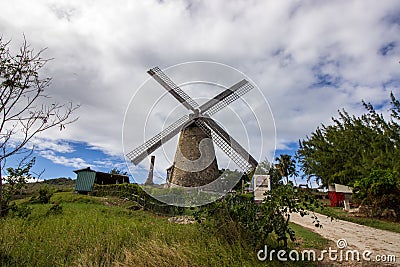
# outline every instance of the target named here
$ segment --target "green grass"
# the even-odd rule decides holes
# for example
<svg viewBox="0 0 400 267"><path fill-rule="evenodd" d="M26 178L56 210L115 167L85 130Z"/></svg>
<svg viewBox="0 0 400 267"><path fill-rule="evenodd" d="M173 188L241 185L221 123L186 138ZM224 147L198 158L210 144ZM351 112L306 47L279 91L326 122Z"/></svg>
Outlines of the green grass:
<svg viewBox="0 0 400 267"><path fill-rule="evenodd" d="M259 262L256 256L257 251L252 247L241 240L229 241L223 237L225 233L217 235L207 231L198 224L181 225L168 222L168 217L157 216L149 212L141 211L130 211L124 207L130 203L120 203L116 198L99 198L62 192L54 195L51 201L57 201L63 208L63 213L58 215L45 215L53 204L38 204L30 205L33 210L31 215L26 219L8 217L0 221L0 265L9 266L263 266L267 264L271 266L282 266L282 262ZM311 246L325 246L317 235L297 226L294 226L299 234L300 245ZM299 266L298 263L287 263L283 266ZM301 265L306 266L312 264L306 262Z"/></svg>
<svg viewBox="0 0 400 267"><path fill-rule="evenodd" d="M331 207L325 207L324 209L320 210L318 210L319 213L339 219L359 224L372 227L378 229L390 231L398 233L400 233L400 223L399 223L388 221L372 218L361 217L357 217L352 214L350 214L342 209L343 208Z"/></svg>
<svg viewBox="0 0 400 267"><path fill-rule="evenodd" d="M296 242L300 244L298 245L303 248L314 248L318 249L325 248L329 247L330 241L324 238L318 234L307 229L301 226L294 223L290 223L290 227L295 231L297 238Z"/></svg>
<svg viewBox="0 0 400 267"><path fill-rule="evenodd" d="M31 183L27 183L23 189L21 189L19 193L14 196L15 199L21 199L31 197L37 195L38 195L40 189L44 187L47 187L50 191L55 192L71 192L73 189L75 185L75 180L74 180L67 178L56 178L58 179L53 179L47 180L40 182Z"/></svg>

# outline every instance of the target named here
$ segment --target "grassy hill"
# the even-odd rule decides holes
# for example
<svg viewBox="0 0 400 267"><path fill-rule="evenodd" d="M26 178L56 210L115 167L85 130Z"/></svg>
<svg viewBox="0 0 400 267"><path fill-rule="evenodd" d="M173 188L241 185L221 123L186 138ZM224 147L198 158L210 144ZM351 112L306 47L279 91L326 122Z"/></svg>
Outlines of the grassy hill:
<svg viewBox="0 0 400 267"><path fill-rule="evenodd" d="M47 186L50 191L55 192L71 192L75 186L75 184L76 180L72 180L71 178L53 178L55 179L50 179L38 182L32 183L27 183L25 187L13 198L18 199L20 199L34 196L34 195L38 194L39 190L44 187Z"/></svg>

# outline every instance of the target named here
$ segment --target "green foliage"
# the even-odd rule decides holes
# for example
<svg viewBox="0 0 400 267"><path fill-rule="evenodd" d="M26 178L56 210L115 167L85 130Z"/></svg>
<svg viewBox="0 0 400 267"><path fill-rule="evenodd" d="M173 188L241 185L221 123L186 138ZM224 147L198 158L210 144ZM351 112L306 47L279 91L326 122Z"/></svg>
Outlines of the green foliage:
<svg viewBox="0 0 400 267"><path fill-rule="evenodd" d="M35 157L28 162L15 168L11 167L7 168L7 176L2 178L6 183L2 189L2 199L0 209L0 217L7 215L10 209L10 202L15 195L19 193L21 189L25 187L27 182L31 177L30 170L33 165L35 161Z"/></svg>
<svg viewBox="0 0 400 267"><path fill-rule="evenodd" d="M377 218L365 217L359 217L345 211L340 207L330 207L328 206L323 209L316 211L322 214L329 216L332 218L343 220L363 225L371 227L378 229L390 231L400 233L400 223L386 220L382 220Z"/></svg>
<svg viewBox="0 0 400 267"><path fill-rule="evenodd" d="M57 203L54 203L46 213L46 216L53 215L58 215L63 213L63 209L61 205Z"/></svg>
<svg viewBox="0 0 400 267"><path fill-rule="evenodd" d="M391 94L390 120L385 119L382 114L378 114L371 104L362 102L367 112L359 117L349 115L345 110L339 112L339 118L333 118L333 125L326 126L321 124L311 136L299 141L299 149L297 152L297 157L301 165L301 169L308 178L314 178L319 182L326 186L332 183L337 183L350 185L357 181L369 176L372 170L377 169L388 169L400 172L400 115L400 104L393 94Z"/></svg>
<svg viewBox="0 0 400 267"><path fill-rule="evenodd" d="M220 200L200 208L196 215L197 220L206 225L212 225L208 228L220 229L230 243L234 240L246 238L255 247L262 247L272 235L276 238L277 242L287 248L289 240L295 240L295 234L289 223L290 213L298 213L302 216L320 206L319 202L311 195L307 191L299 190L290 183L288 184L277 184L273 190L266 193L266 197L263 203L259 205L254 202L252 194L248 195L234 194L229 194ZM314 222L316 227L320 226L318 219L316 217Z"/></svg>
<svg viewBox="0 0 400 267"><path fill-rule="evenodd" d="M95 184L92 190L91 195L100 197L111 196L129 199L137 203L145 210L150 210L157 213L164 214L178 215L184 213L184 208L170 205L166 204L151 196L138 185L136 184L130 184L124 183L126 184L99 185ZM151 188L152 195L158 196L167 195L173 197L175 194L178 198L182 196L182 191L177 188L166 189L160 188Z"/></svg>
<svg viewBox="0 0 400 267"><path fill-rule="evenodd" d="M39 191L39 195L30 199L30 202L33 203L47 204L49 203L51 198L53 194L52 192L47 185L44 185Z"/></svg>
<svg viewBox="0 0 400 267"><path fill-rule="evenodd" d="M11 211L9 215L12 217L26 218L31 214L32 210L32 208L26 204L23 204L17 205L14 203L9 206L9 210Z"/></svg>
<svg viewBox="0 0 400 267"><path fill-rule="evenodd" d="M290 227L295 231L296 237L296 243L299 242L301 243L302 247L307 248L311 248L316 249L321 248L325 248L329 247L331 241L322 237L318 234L305 228L301 227L301 226L294 223L289 223Z"/></svg>
<svg viewBox="0 0 400 267"><path fill-rule="evenodd" d="M245 239L228 242L224 235L223 229L212 229L206 232L200 223L183 225L169 222L167 217L140 210L136 211L131 211L119 206L106 206L98 201L103 198L62 192L53 194L52 202L56 199L62 200L62 213L55 216L45 216L51 205L27 205L32 208L32 214L26 219L8 216L0 221L0 266L261 266L265 266L265 262L258 261L255 248ZM276 258L272 261L267 266L310 266L310 263L295 262L281 263ZM305 235L299 237L307 243L309 237ZM275 245L273 241L268 240L268 247ZM91 200L86 203L79 202L84 199Z"/></svg>
<svg viewBox="0 0 400 267"><path fill-rule="evenodd" d="M108 173L112 174L123 175L127 175L129 174L125 171L122 171L119 169L115 167Z"/></svg>
<svg viewBox="0 0 400 267"><path fill-rule="evenodd" d="M286 178L286 183L289 183L289 177L297 176L296 166L296 162L290 155L286 154L283 154L281 155L275 159L275 160L279 163L275 164L276 171L277 170L281 176Z"/></svg>
<svg viewBox="0 0 400 267"><path fill-rule="evenodd" d="M382 212L386 209L393 209L399 218L400 210L400 181L398 173L389 169L385 170L377 169L379 170L372 170L369 176L354 182L354 190L355 192L354 197L358 200L364 205L366 205L372 208L372 216L380 216Z"/></svg>

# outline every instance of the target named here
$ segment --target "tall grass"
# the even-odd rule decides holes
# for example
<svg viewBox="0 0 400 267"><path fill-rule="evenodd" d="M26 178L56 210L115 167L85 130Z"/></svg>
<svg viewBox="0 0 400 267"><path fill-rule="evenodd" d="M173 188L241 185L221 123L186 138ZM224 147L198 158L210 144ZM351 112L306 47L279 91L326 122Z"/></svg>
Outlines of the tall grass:
<svg viewBox="0 0 400 267"><path fill-rule="evenodd" d="M227 244L214 236L205 234L197 225L181 225L169 223L167 218L159 217L143 211L130 211L117 206L108 207L100 204L86 203L78 203L82 201L87 202L90 197L78 197L81 199L72 203L65 202L61 203L64 214L45 216L51 205L32 205L34 211L27 219L11 218L1 221L0 232L0 261L2 265L21 266L58 266L62 265L79 266L103 266L118 265L141 266L182 266L211 265L217 261L228 264L239 262L244 264L256 261L250 247L240 244Z"/></svg>
<svg viewBox="0 0 400 267"><path fill-rule="evenodd" d="M265 262L259 262L256 257L256 250L243 240L239 239L233 242L225 238L224 233L216 234L216 231L207 231L198 224L181 225L168 222L168 218L155 215L144 211L131 211L119 206L106 206L101 202L105 199L85 196L80 196L64 193L54 195L53 200L57 200L63 208L63 213L58 215L45 215L52 204L39 204L31 205L33 212L27 219L15 218L8 218L0 220L0 265L5 266L265 266ZM271 262L272 265L280 266L280 262Z"/></svg>

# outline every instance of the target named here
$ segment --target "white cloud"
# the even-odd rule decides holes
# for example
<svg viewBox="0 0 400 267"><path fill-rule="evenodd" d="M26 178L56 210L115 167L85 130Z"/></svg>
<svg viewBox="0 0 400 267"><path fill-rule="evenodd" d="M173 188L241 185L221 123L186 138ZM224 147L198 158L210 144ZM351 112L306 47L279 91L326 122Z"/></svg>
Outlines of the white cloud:
<svg viewBox="0 0 400 267"><path fill-rule="evenodd" d="M75 168L79 169L82 168L90 167L94 167L94 166L86 162L84 159L76 157L68 158L64 156L57 155L54 151L46 150L48 151L40 151L39 153L42 157L52 161L53 163Z"/></svg>
<svg viewBox="0 0 400 267"><path fill-rule="evenodd" d="M210 60L228 64L242 71L256 82L269 101L276 122L278 147L283 148L314 130L321 122L328 123L338 109L345 108L350 112L359 113L363 109L359 104L362 99L379 105L388 99L390 90L396 91L400 84L400 48L400 24L398 19L400 11L400 2L393 0L376 1L368 0L338 1L207 1L108 1L66 1L42 0L33 2L17 0L2 5L2 16L0 20L0 31L5 39L11 38L16 47L24 34L36 49L48 47L44 55L53 59L46 67L45 73L54 79L48 92L57 101L72 101L83 105L76 114L81 118L62 132L55 128L41 136L53 140L71 140L86 143L111 155L122 156L121 134L124 112L132 95L147 77L145 70L158 64L162 68L178 63L193 60ZM143 132L142 118L147 114L138 112L131 139L139 141ZM240 133L240 129L231 123L230 112L219 115L219 119L232 135ZM86 165L83 159L72 160L49 153L45 156L73 167ZM138 104L137 110L145 109L150 102L165 91L157 87ZM67 143L57 141L46 148L61 152L70 152ZM173 99L164 103L169 111L175 103ZM272 135L264 135L265 143L270 143ZM165 161L159 169L167 167ZM248 93L249 102L253 95ZM383 84L391 84L389 89Z"/></svg>
<svg viewBox="0 0 400 267"><path fill-rule="evenodd" d="M44 138L36 138L31 141L31 142L34 148L39 151L46 150L51 150L55 152L62 153L70 153L75 151L75 150L72 145L68 142L64 140L52 140Z"/></svg>

